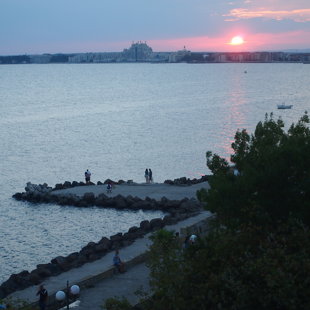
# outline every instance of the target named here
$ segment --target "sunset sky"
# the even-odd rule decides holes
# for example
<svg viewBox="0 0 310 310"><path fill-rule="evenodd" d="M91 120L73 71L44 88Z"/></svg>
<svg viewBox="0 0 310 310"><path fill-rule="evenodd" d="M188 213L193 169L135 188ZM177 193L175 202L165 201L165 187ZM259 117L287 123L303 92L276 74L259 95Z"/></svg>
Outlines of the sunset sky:
<svg viewBox="0 0 310 310"><path fill-rule="evenodd" d="M52 0L0 0L0 55L55 53L120 51L131 45L131 41L146 41L156 51L173 51L181 49L185 46L192 51L252 51L298 49L310 49L310 0L182 0ZM231 38L238 36L245 41L241 44L231 44Z"/></svg>

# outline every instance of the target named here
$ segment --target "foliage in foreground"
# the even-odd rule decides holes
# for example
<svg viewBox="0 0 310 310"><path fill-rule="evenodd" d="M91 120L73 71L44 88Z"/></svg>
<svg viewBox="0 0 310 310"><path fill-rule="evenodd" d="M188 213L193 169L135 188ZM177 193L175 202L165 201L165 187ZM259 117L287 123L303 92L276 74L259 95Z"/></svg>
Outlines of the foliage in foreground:
<svg viewBox="0 0 310 310"><path fill-rule="evenodd" d="M151 272L151 283L154 293L154 299L149 309L185 310L198 309L230 309L235 310L260 309L286 310L310 309L310 148L309 118L306 113L297 123L292 125L286 133L284 124L280 119L275 121L272 115L266 117L265 121L258 123L254 134L250 136L245 130L237 131L233 145L234 154L231 159L239 173L234 174L227 161L215 154L207 151L207 165L214 174L210 181L211 188L208 192L201 190L197 197L206 204L207 209L216 213L216 221L210 234L197 244L181 251L180 246L171 233L163 231L156 233L153 238L153 244L150 248L149 265Z"/></svg>
<svg viewBox="0 0 310 310"><path fill-rule="evenodd" d="M278 220L286 220L289 216L302 220L305 224L310 225L310 139L309 118L306 112L297 123L291 125L287 132L284 129L284 122L280 119L275 121L272 115L266 116L265 121L257 124L254 134L250 136L245 130L236 132L235 141L232 145L234 152L231 159L240 175L234 175L226 160L211 152L207 152L207 165L214 175L210 180L211 189L207 192L202 190L198 194L198 198L207 203L207 209L216 213L221 223L230 226L238 226L249 223L261 225L268 225L273 224Z"/></svg>
<svg viewBox="0 0 310 310"><path fill-rule="evenodd" d="M152 305L148 310L155 309L179 310L204 309L275 309L310 309L310 231L302 225L296 222L289 225L285 224L279 225L276 232L268 233L254 227L249 227L244 231L237 231L219 229L213 232L198 244L180 253L173 238L168 237L164 244L159 239L151 246L150 263L152 282L152 287L155 293ZM177 252L179 256L177 260L175 256Z"/></svg>
<svg viewBox="0 0 310 310"><path fill-rule="evenodd" d="M101 308L103 309L110 310L128 310L132 309L132 307L128 300L125 298L124 297L120 298L114 297L116 298L109 298L106 300Z"/></svg>
<svg viewBox="0 0 310 310"><path fill-rule="evenodd" d="M23 300L19 299L7 298L4 299L6 300L1 300L0 298L0 305L7 307L4 309L10 310L14 310L18 309L25 310L34 310L32 306L27 302ZM2 309L1 306L0 309Z"/></svg>

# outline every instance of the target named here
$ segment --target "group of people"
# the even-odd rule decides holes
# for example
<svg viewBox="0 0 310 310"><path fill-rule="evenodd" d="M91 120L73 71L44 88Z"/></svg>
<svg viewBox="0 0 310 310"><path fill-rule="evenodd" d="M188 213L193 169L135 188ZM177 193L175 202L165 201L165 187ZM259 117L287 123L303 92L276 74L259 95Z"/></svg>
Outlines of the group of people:
<svg viewBox="0 0 310 310"><path fill-rule="evenodd" d="M145 177L146 183L153 183L153 178L152 171L150 168L145 170ZM91 173L88 168L84 173L85 177L85 182L86 184L90 184L91 183L90 178L91 180ZM110 193L111 193L112 188L112 184L109 183L107 186L107 192Z"/></svg>
<svg viewBox="0 0 310 310"><path fill-rule="evenodd" d="M153 181L152 171L150 168L145 170L145 176L144 174L146 182L147 183L152 183Z"/></svg>

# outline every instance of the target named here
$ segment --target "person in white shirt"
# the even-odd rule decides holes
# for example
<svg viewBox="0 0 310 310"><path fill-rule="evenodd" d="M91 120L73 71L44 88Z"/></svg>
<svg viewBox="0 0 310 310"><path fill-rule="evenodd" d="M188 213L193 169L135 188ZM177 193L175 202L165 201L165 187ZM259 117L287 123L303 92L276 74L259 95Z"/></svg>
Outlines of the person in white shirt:
<svg viewBox="0 0 310 310"><path fill-rule="evenodd" d="M90 182L91 172L87 169L85 172L85 180L86 184L89 184Z"/></svg>

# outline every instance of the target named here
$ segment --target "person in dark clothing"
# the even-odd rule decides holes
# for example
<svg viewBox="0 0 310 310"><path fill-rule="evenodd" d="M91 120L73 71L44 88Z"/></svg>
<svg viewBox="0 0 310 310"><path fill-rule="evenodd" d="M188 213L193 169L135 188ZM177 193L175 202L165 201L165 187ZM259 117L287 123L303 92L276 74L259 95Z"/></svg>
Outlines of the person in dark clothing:
<svg viewBox="0 0 310 310"><path fill-rule="evenodd" d="M88 169L87 169L84 174L85 176L85 180L86 184L89 184L90 183L91 173Z"/></svg>
<svg viewBox="0 0 310 310"><path fill-rule="evenodd" d="M149 172L147 168L145 171L145 177L146 183L149 183Z"/></svg>
<svg viewBox="0 0 310 310"><path fill-rule="evenodd" d="M117 269L120 273L124 273L125 271L125 266L124 262L122 262L119 256L119 251L117 250L116 249L115 254L113 258L113 264Z"/></svg>
<svg viewBox="0 0 310 310"><path fill-rule="evenodd" d="M39 304L40 310L45 310L47 305L48 296L48 292L47 291L44 287L43 285L40 285L36 294L38 296L39 294Z"/></svg>
<svg viewBox="0 0 310 310"><path fill-rule="evenodd" d="M149 167L149 174L148 172L149 178L149 183L152 183L153 182L152 171Z"/></svg>

